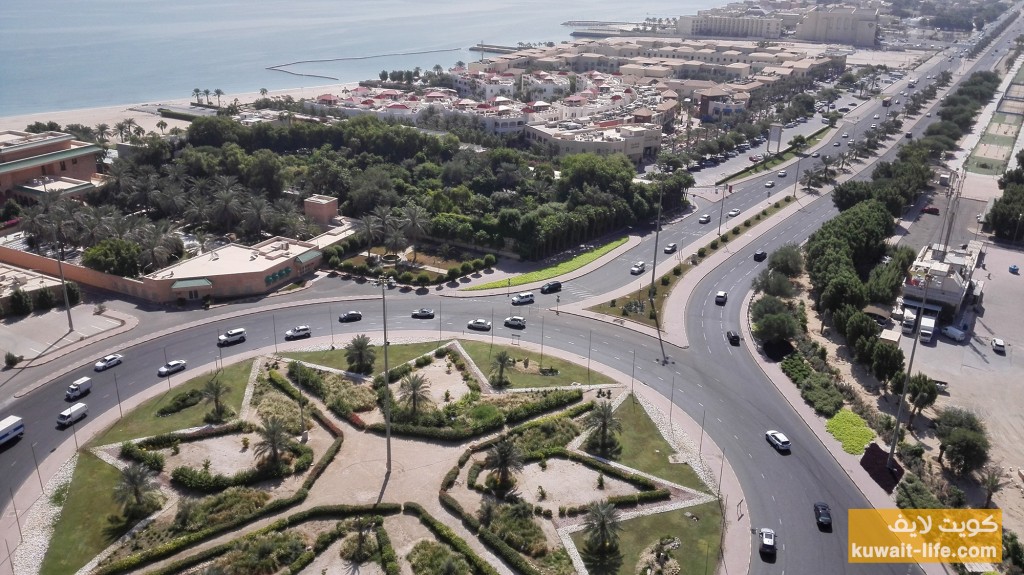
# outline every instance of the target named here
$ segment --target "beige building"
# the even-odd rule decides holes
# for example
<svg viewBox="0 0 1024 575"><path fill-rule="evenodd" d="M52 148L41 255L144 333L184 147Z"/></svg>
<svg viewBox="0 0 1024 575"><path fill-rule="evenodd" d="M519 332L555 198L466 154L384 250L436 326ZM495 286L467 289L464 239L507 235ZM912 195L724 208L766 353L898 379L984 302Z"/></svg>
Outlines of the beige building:
<svg viewBox="0 0 1024 575"><path fill-rule="evenodd" d="M0 188L5 198L16 198L22 201L36 202L44 193L58 191L67 196L79 197L95 189L94 178L99 178L97 171L97 156L103 151L98 145L74 140L73 135L57 132L31 133L19 131L2 131L0 135Z"/></svg>
<svg viewBox="0 0 1024 575"><path fill-rule="evenodd" d="M983 282L973 282L973 276L983 244L976 240L968 243L965 249L952 248L941 244L933 244L922 248L917 260L912 264L903 287L903 298L905 305L914 305L919 307L927 292L927 304L935 309L939 306L946 307L956 313L966 301L969 295L980 295L983 288Z"/></svg>
<svg viewBox="0 0 1024 575"><path fill-rule="evenodd" d="M854 46L875 47L879 22L878 9L844 6L815 6L806 13L797 25L794 38L799 40L835 44L846 44Z"/></svg>
<svg viewBox="0 0 1024 575"><path fill-rule="evenodd" d="M713 37L773 39L781 38L782 30L782 20L775 18L756 16L719 14L708 11L701 11L695 16L680 16L677 23L677 29L682 38Z"/></svg>
<svg viewBox="0 0 1024 575"><path fill-rule="evenodd" d="M637 164L645 158L655 157L660 149L661 141L661 127L657 124L632 124L622 123L616 126L592 126L586 129L557 124L531 125L526 127L526 140L555 145L559 154L591 153L601 155L624 154ZM651 112L646 110L642 115L646 116Z"/></svg>

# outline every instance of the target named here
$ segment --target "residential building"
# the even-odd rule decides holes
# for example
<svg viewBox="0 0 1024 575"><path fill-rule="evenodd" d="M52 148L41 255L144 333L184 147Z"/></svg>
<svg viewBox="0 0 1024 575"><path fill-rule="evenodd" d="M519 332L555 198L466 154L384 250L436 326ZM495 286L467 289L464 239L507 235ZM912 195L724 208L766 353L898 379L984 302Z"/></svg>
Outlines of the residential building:
<svg viewBox="0 0 1024 575"><path fill-rule="evenodd" d="M75 197L82 196L96 187L94 180L98 181L97 158L103 151L101 147L95 144L77 141L72 135L58 132L33 133L9 130L0 132L0 188L5 198L16 198L23 202L36 202L45 193L59 191L64 195Z"/></svg>
<svg viewBox="0 0 1024 575"><path fill-rule="evenodd" d="M678 18L677 29L682 38L710 37L776 39L782 36L782 19L756 15L720 13L712 10L708 11L699 11L696 16L682 16Z"/></svg>
<svg viewBox="0 0 1024 575"><path fill-rule="evenodd" d="M798 23L793 37L798 40L866 47L872 47L876 45L879 22L878 10L873 8L865 8L831 5L817 5L808 10Z"/></svg>
<svg viewBox="0 0 1024 575"><path fill-rule="evenodd" d="M969 303L968 296L981 297L983 286L982 282L973 282L973 273L978 263L983 244L976 240L968 243L966 248L953 248L940 244L933 244L922 248L916 261L912 264L903 287L903 300L905 306L920 307L922 302L926 303L926 309L937 310L945 307L955 315L965 303Z"/></svg>

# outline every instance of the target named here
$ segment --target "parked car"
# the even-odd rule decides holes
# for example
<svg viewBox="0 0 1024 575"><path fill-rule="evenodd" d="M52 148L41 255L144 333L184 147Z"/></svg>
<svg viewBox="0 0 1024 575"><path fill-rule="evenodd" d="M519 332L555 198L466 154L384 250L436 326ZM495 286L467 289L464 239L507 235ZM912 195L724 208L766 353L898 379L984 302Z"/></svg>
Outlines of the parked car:
<svg viewBox="0 0 1024 575"><path fill-rule="evenodd" d="M469 321L467 324L467 328L472 330L487 331L491 330L491 322L485 319L480 318Z"/></svg>
<svg viewBox="0 0 1024 575"><path fill-rule="evenodd" d="M786 435L779 431L775 430L768 430L765 435L767 441L779 451L789 451L791 446L790 442Z"/></svg>
<svg viewBox="0 0 1024 575"><path fill-rule="evenodd" d="M118 365L122 363L123 356L120 354L112 354L104 357L97 361L94 366L95 371L102 371Z"/></svg>
<svg viewBox="0 0 1024 575"><path fill-rule="evenodd" d="M764 250L759 250L755 252L753 257L754 261L758 261L758 262L762 261L766 259L768 255L766 251Z"/></svg>
<svg viewBox="0 0 1024 575"><path fill-rule="evenodd" d="M222 346L246 341L246 330L243 328L233 328L218 337L218 345Z"/></svg>
<svg viewBox="0 0 1024 575"><path fill-rule="evenodd" d="M526 327L526 321L524 317L520 316L513 316L505 318L504 322L505 326L513 328L522 329Z"/></svg>
<svg viewBox="0 0 1024 575"><path fill-rule="evenodd" d="M678 247L676 243L670 243L666 245L664 249L664 253L669 254L673 253L677 251Z"/></svg>
<svg viewBox="0 0 1024 575"><path fill-rule="evenodd" d="M637 275L643 273L645 270L645 262L639 261L641 262L635 262L631 267L629 272L633 275Z"/></svg>
<svg viewBox="0 0 1024 575"><path fill-rule="evenodd" d="M311 328L307 325L300 325L290 329L285 332L285 339L288 340L309 337L311 337Z"/></svg>
<svg viewBox="0 0 1024 575"><path fill-rule="evenodd" d="M562 287L561 282L557 281L553 281L545 284L540 288L540 294L547 294L561 291Z"/></svg>
<svg viewBox="0 0 1024 575"><path fill-rule="evenodd" d="M1006 349L1004 340L1000 338L993 338L991 341L991 347L996 353L1005 354Z"/></svg>
<svg viewBox="0 0 1024 575"><path fill-rule="evenodd" d="M344 313L339 316L339 321L344 323L358 321L362 319L362 314L358 311L349 311Z"/></svg>
<svg viewBox="0 0 1024 575"><path fill-rule="evenodd" d="M710 222L711 218L709 214L704 214L700 216L699 220L698 220L700 224L706 224Z"/></svg>
<svg viewBox="0 0 1024 575"><path fill-rule="evenodd" d="M411 317L418 319L433 319L435 316L434 310L429 308L420 308L412 312Z"/></svg>
<svg viewBox="0 0 1024 575"><path fill-rule="evenodd" d="M171 360L158 369L158 376L162 377L170 375L177 372L182 371L188 366L185 360Z"/></svg>
<svg viewBox="0 0 1024 575"><path fill-rule="evenodd" d="M819 527L826 528L830 528L832 524L831 510L828 504L823 502L818 502L813 505L816 522Z"/></svg>

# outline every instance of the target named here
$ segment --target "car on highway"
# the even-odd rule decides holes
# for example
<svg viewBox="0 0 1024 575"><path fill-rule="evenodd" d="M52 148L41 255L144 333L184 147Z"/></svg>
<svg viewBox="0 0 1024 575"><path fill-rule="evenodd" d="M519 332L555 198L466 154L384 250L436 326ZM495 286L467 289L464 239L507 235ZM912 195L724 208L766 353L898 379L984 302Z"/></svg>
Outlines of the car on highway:
<svg viewBox="0 0 1024 575"><path fill-rule="evenodd" d="M753 257L754 261L758 261L758 262L762 261L766 259L768 255L766 251L764 250L759 250L754 253Z"/></svg>
<svg viewBox="0 0 1024 575"><path fill-rule="evenodd" d="M841 145L839 141L833 143L833 147L839 147Z"/></svg>
<svg viewBox="0 0 1024 575"><path fill-rule="evenodd" d="M698 220L700 224L706 224L710 222L711 218L709 214L704 214L700 216L699 220Z"/></svg>
<svg viewBox="0 0 1024 575"><path fill-rule="evenodd" d="M759 551L767 555L774 555L776 552L776 536L774 530L767 528L762 528L758 530L759 546Z"/></svg>
<svg viewBox="0 0 1024 575"><path fill-rule="evenodd" d="M521 292L512 296L511 301L511 305L519 305L532 304L535 300L535 295L531 292Z"/></svg>
<svg viewBox="0 0 1024 575"><path fill-rule="evenodd" d="M926 115L926 117L932 117L932 113L931 112L927 112Z"/></svg>
<svg viewBox="0 0 1024 575"><path fill-rule="evenodd" d="M1000 338L993 338L991 341L991 347L996 353L1005 354L1006 348L1004 340Z"/></svg>
<svg viewBox="0 0 1024 575"><path fill-rule="evenodd" d="M521 316L513 316L505 318L504 323L505 326L512 328L522 329L526 327L526 319Z"/></svg>
<svg viewBox="0 0 1024 575"><path fill-rule="evenodd" d="M218 345L221 346L243 342L246 340L246 330L243 328L233 328L220 335L218 338Z"/></svg>
<svg viewBox="0 0 1024 575"><path fill-rule="evenodd" d="M715 303L719 305L724 305L727 301L728 296L727 292L723 291L718 291L715 296Z"/></svg>
<svg viewBox="0 0 1024 575"><path fill-rule="evenodd" d="M781 170L777 172L777 177L782 178L783 178L787 177L788 173L786 170Z"/></svg>
<svg viewBox="0 0 1024 575"><path fill-rule="evenodd" d="M832 524L831 510L828 504L823 502L816 502L813 506L816 522L819 527L826 528L830 528Z"/></svg>
<svg viewBox="0 0 1024 575"><path fill-rule="evenodd" d="M669 254L673 253L677 251L678 247L676 243L670 243L666 245L664 249L664 253Z"/></svg>
<svg viewBox="0 0 1024 575"><path fill-rule="evenodd" d="M871 129L877 129L877 124L873 123L870 126Z"/></svg>
<svg viewBox="0 0 1024 575"><path fill-rule="evenodd" d="M300 325L294 327L290 329L285 332L285 339L288 340L302 338L311 337L311 328L307 325Z"/></svg>
<svg viewBox="0 0 1024 575"><path fill-rule="evenodd" d="M845 139L845 138L849 138L849 134L844 132L841 136L841 137Z"/></svg>
<svg viewBox="0 0 1024 575"><path fill-rule="evenodd" d="M735 209L732 209L727 213L728 217L734 217L738 216L741 212L738 208L733 208Z"/></svg>
<svg viewBox="0 0 1024 575"><path fill-rule="evenodd" d="M818 158L820 157L820 153L818 152L813 152L811 155L812 158Z"/></svg>
<svg viewBox="0 0 1024 575"><path fill-rule="evenodd" d="M772 188L775 186L775 182L772 180L770 180L765 182L764 187L768 188Z"/></svg>
<svg viewBox="0 0 1024 575"><path fill-rule="evenodd" d="M562 287L561 282L557 281L552 281L543 285L540 289L540 294L547 294L561 291Z"/></svg>
<svg viewBox="0 0 1024 575"><path fill-rule="evenodd" d="M349 311L344 313L339 316L339 321L345 323L349 322L358 321L362 319L362 314L358 311Z"/></svg>
<svg viewBox="0 0 1024 575"><path fill-rule="evenodd" d="M637 275L643 273L645 270L645 262L639 261L633 264L630 269L630 273L633 275Z"/></svg>
<svg viewBox="0 0 1024 575"><path fill-rule="evenodd" d="M780 451L789 451L791 446L790 441L786 435L779 431L775 430L768 430L765 435L767 441L776 449Z"/></svg>
<svg viewBox="0 0 1024 575"><path fill-rule="evenodd" d="M467 328L472 330L485 331L489 331L491 328L491 322L485 319L479 318L469 321L467 324Z"/></svg>
<svg viewBox="0 0 1024 575"><path fill-rule="evenodd" d="M435 316L434 310L429 308L419 308L421 309L414 310L411 315L412 318L421 319L433 319Z"/></svg>
<svg viewBox="0 0 1024 575"><path fill-rule="evenodd" d="M726 334L726 336L728 341L731 345L738 346L740 342L740 337L738 333L729 329Z"/></svg>
<svg viewBox="0 0 1024 575"><path fill-rule="evenodd" d="M927 214L938 215L940 214L940 211L938 207L931 205L929 205L924 208L923 208L922 212Z"/></svg>
<svg viewBox="0 0 1024 575"><path fill-rule="evenodd" d="M749 161L754 162L759 162L763 160L764 159L763 155L759 154L749 156Z"/></svg>
<svg viewBox="0 0 1024 575"><path fill-rule="evenodd" d="M874 114L873 117L873 119L879 119L879 114Z"/></svg>
<svg viewBox="0 0 1024 575"><path fill-rule="evenodd" d="M118 365L122 363L123 356L120 354L112 354L104 357L97 361L94 366L95 371L102 371Z"/></svg>
<svg viewBox="0 0 1024 575"><path fill-rule="evenodd" d="M171 360L158 369L158 376L162 377L170 375L177 372L182 371L187 368L187 362L184 360Z"/></svg>

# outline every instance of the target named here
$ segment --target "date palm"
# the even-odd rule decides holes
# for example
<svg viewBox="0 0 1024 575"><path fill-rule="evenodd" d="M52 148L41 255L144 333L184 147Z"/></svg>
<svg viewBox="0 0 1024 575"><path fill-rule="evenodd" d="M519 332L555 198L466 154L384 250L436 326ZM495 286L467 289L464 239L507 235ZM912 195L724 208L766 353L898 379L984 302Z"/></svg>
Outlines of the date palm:
<svg viewBox="0 0 1024 575"><path fill-rule="evenodd" d="M505 375L506 368L511 364L512 358L510 353L504 350L502 350L496 353L492 361L492 367L491 376L497 387L503 387L509 383Z"/></svg>
<svg viewBox="0 0 1024 575"><path fill-rule="evenodd" d="M105 123L100 123L95 126L94 131L96 135L97 140L102 143L106 142L111 134L109 125Z"/></svg>
<svg viewBox="0 0 1024 575"><path fill-rule="evenodd" d="M497 484L500 490L511 486L512 475L521 471L524 465L522 455L519 449L509 437L505 436L488 451L484 463L485 468L493 470L497 477Z"/></svg>
<svg viewBox="0 0 1024 575"><path fill-rule="evenodd" d="M130 514L131 510L143 508L156 499L158 492L158 485L153 479L154 472L141 463L134 463L122 469L113 493L114 500L126 509L126 514Z"/></svg>
<svg viewBox="0 0 1024 575"><path fill-rule="evenodd" d="M156 127L161 131L161 134L164 134L165 130L168 126L168 124L163 120L161 120L156 123Z"/></svg>
<svg viewBox="0 0 1024 575"><path fill-rule="evenodd" d="M214 90L214 94L217 98L218 102L217 107L218 105L218 109L221 105L221 102L220 98L225 94L224 91L218 88Z"/></svg>
<svg viewBox="0 0 1024 575"><path fill-rule="evenodd" d="M431 403L430 392L430 383L422 374L412 373L402 378L399 389L399 400L405 403L410 409L413 418L414 420L418 409L421 405L428 405Z"/></svg>
<svg viewBox="0 0 1024 575"><path fill-rule="evenodd" d="M605 502L592 502L588 506L584 527L585 541L581 555L588 572L598 575L610 575L617 572L623 561L621 552L618 545L619 539L618 533L622 530L618 511L613 504Z"/></svg>
<svg viewBox="0 0 1024 575"><path fill-rule="evenodd" d="M400 228L393 228L388 231L384 239L384 246L387 253L396 254L404 250L408 243L405 235Z"/></svg>
<svg viewBox="0 0 1024 575"><path fill-rule="evenodd" d="M213 404L215 418L219 421L222 420L225 406L223 404L224 396L230 392L230 387L218 376L216 375L207 381L202 390L202 396L205 402Z"/></svg>
<svg viewBox="0 0 1024 575"><path fill-rule="evenodd" d="M269 224L274 214L273 206L263 197L258 196L251 198L242 209L242 216L245 227L249 235L258 240L261 238L263 230Z"/></svg>
<svg viewBox="0 0 1024 575"><path fill-rule="evenodd" d="M220 189L214 192L210 203L211 221L220 229L226 231L231 231L235 223L240 217L242 213L242 207L236 192L230 189Z"/></svg>
<svg viewBox="0 0 1024 575"><path fill-rule="evenodd" d="M206 102L206 104L210 105L210 100L211 90L209 89L205 89L201 92L205 98Z"/></svg>
<svg viewBox="0 0 1024 575"><path fill-rule="evenodd" d="M603 451L607 450L614 442L614 434L622 430L622 424L615 416L612 404L608 400L597 404L593 410L589 413L585 420L585 424L587 428L598 435L599 448Z"/></svg>
<svg viewBox="0 0 1024 575"><path fill-rule="evenodd" d="M266 97L268 93L268 89L264 88L261 88L259 91L260 96L265 98Z"/></svg>
<svg viewBox="0 0 1024 575"><path fill-rule="evenodd" d="M990 508L993 496L1004 488L1007 483L1005 480L1002 468L998 465L988 464L983 467L980 472L980 483L984 490L986 495L986 499L983 508Z"/></svg>
<svg viewBox="0 0 1024 575"><path fill-rule="evenodd" d="M253 452L257 459L263 460L271 465L276 465L280 462L281 454L287 447L290 440L283 420L275 416L264 416L260 417L262 425L256 431L259 437Z"/></svg>
<svg viewBox="0 0 1024 575"><path fill-rule="evenodd" d="M430 214L425 208L417 204L411 203L403 207L403 219L404 225L403 230L408 237L413 240L413 261L415 261L417 255L415 242L426 233L430 222Z"/></svg>
<svg viewBox="0 0 1024 575"><path fill-rule="evenodd" d="M201 103L200 97L202 94L202 90L198 88L194 88L192 92L193 97L196 99L196 104Z"/></svg>
<svg viewBox="0 0 1024 575"><path fill-rule="evenodd" d="M371 345L369 337L364 334L360 334L352 339L345 347L346 359L350 371L362 374L368 374L372 372L375 361L375 351Z"/></svg>

